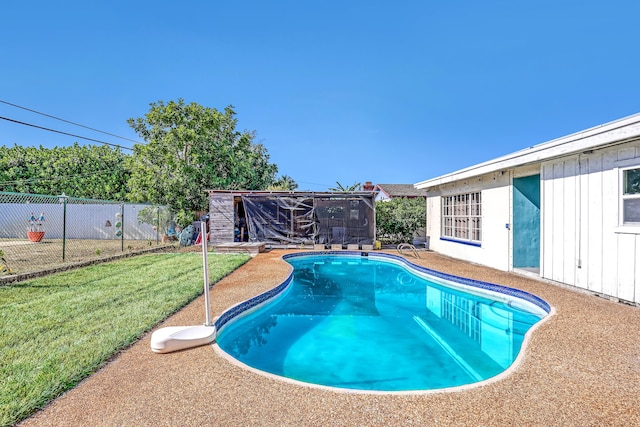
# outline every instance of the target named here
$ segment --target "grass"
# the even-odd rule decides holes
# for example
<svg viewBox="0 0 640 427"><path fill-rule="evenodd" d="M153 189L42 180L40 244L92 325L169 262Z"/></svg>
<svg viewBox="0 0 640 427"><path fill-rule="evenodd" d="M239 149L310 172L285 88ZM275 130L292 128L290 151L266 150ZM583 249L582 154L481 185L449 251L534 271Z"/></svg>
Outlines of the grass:
<svg viewBox="0 0 640 427"><path fill-rule="evenodd" d="M57 274L0 288L0 425L11 425L30 416L37 410L97 370L118 351L132 344L161 321L202 294L202 257L196 253L171 253L140 256ZM209 274L213 284L249 260L248 255L222 255L209 257Z"/></svg>

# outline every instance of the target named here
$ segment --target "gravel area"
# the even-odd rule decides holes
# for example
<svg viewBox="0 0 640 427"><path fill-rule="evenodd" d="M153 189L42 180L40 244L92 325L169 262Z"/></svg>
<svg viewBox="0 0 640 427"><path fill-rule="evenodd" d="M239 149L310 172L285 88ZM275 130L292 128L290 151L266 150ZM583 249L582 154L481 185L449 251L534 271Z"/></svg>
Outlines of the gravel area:
<svg viewBox="0 0 640 427"><path fill-rule="evenodd" d="M239 367L218 355L210 345L168 354L155 354L150 349L150 334L116 357L102 369L23 423L24 426L203 426L368 426L372 425L539 426L623 426L640 425L640 309L537 280L455 260L430 252L421 252L421 259L407 257L410 261L444 272L514 287L536 294L554 306L555 314L534 331L516 367L502 379L460 391L423 394L376 394L339 392L303 386L267 377ZM287 276L290 267L280 258L286 251L272 251L261 254L213 287L210 296L212 315L218 315L228 307L275 286ZM203 296L159 326L196 325L204 321Z"/></svg>

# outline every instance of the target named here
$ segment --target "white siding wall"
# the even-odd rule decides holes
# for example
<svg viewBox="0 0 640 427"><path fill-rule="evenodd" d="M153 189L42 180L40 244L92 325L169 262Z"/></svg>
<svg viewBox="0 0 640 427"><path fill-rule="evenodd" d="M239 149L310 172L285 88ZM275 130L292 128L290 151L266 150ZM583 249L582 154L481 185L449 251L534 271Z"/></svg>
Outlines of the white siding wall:
<svg viewBox="0 0 640 427"><path fill-rule="evenodd" d="M376 203L377 202L380 201L386 201L391 200L391 198L381 191L379 192L378 192L375 198Z"/></svg>
<svg viewBox="0 0 640 427"><path fill-rule="evenodd" d="M510 223L510 178L508 173L503 174L495 173L458 182L442 185L437 189L429 189L427 200L427 234L430 238L430 249L460 259L482 264L502 270L508 270L510 261L509 232L505 225ZM441 196L473 192L482 191L482 245L478 247L456 242L441 240Z"/></svg>
<svg viewBox="0 0 640 427"><path fill-rule="evenodd" d="M635 303L640 303L640 227L621 226L619 216L620 209L621 175L620 168L640 167L640 145L636 142L594 151L588 154L574 155L518 169L504 174L497 173L446 184L429 189L427 200L427 233L430 237L430 248L446 255L507 271L512 269L510 233L504 226L511 221L511 178L539 172L541 176L541 253L540 277ZM482 191L482 245L478 247L441 240L441 196Z"/></svg>
<svg viewBox="0 0 640 427"><path fill-rule="evenodd" d="M640 147L635 145L624 145L587 154L577 155L543 163L541 176L542 216L541 220L542 240L541 277L632 302L640 302L640 273L637 267L640 260L640 229L619 226L621 177L619 168L640 165Z"/></svg>

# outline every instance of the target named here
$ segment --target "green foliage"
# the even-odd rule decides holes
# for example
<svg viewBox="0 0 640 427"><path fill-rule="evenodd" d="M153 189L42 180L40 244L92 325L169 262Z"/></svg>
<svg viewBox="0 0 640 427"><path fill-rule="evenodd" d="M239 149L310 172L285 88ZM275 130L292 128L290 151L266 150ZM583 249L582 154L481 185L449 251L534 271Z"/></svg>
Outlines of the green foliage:
<svg viewBox="0 0 640 427"><path fill-rule="evenodd" d="M0 250L0 274L11 274L12 272L6 260L5 255L3 250Z"/></svg>
<svg viewBox="0 0 640 427"><path fill-rule="evenodd" d="M172 219L172 213L170 209L166 207L160 206L149 206L139 210L137 217L138 222L148 224L158 228L157 229L164 232Z"/></svg>
<svg viewBox="0 0 640 427"><path fill-rule="evenodd" d="M424 198L395 198L391 200L376 202L376 234L380 240L386 243L396 243L411 242L417 231L426 227L426 204Z"/></svg>
<svg viewBox="0 0 640 427"><path fill-rule="evenodd" d="M120 150L106 145L57 147L50 149L41 147L0 146L0 191L51 195L66 194L74 197L151 203L172 206L178 225L187 226L194 218L194 212L208 210L208 189L236 190L263 190L269 188L293 191L298 186L289 176L283 176L276 181L277 166L269 162L269 156L265 147L254 142L255 133L236 130L237 120L232 106L225 108L223 112L194 103L186 104L180 99L176 101L151 103L149 112L143 117L128 120L129 125L145 140L146 144L136 144L132 155L126 156ZM157 225L158 219L152 222L139 218L143 222ZM159 226L165 224L170 220L164 217Z"/></svg>
<svg viewBox="0 0 640 427"><path fill-rule="evenodd" d="M349 186L344 186L339 182L336 181L337 186L336 187L332 187L328 189L329 191L340 192L350 192L359 191L361 188L361 183L354 183L353 185Z"/></svg>
<svg viewBox="0 0 640 427"><path fill-rule="evenodd" d="M153 203L170 205L182 215L208 209L207 189L237 189L258 190L265 189L274 182L277 166L270 163L266 149L260 144L254 144L255 134L236 130L237 120L231 105L222 112L193 103L185 104L183 100L152 103L149 111L144 117L128 120L129 124L147 143L134 145L134 154L126 161L131 174L129 182L130 198L134 201L147 201Z"/></svg>
<svg viewBox="0 0 640 427"><path fill-rule="evenodd" d="M28 417L36 411L95 371L121 349L127 347L162 320L202 294L202 257L197 254L178 253L142 256L105 264L97 265L6 286L0 287L0 300L2 304L2 333L0 339L0 426L12 425ZM209 270L211 284L216 282L250 259L247 254L209 257Z"/></svg>
<svg viewBox="0 0 640 427"><path fill-rule="evenodd" d="M298 184L290 176L284 175L279 178L271 185L266 190L281 191L293 191L298 188Z"/></svg>
<svg viewBox="0 0 640 427"><path fill-rule="evenodd" d="M174 219L177 225L178 225L182 228L184 228L196 220L195 215L193 212L188 212L183 210L179 210L174 217Z"/></svg>
<svg viewBox="0 0 640 427"><path fill-rule="evenodd" d="M15 146L11 148L4 146L0 147L0 191L55 195L64 193L70 196L108 200L126 200L126 185L129 175L125 168L124 161L125 155L118 149L104 145L98 146L81 146L77 143L67 147L43 148Z"/></svg>

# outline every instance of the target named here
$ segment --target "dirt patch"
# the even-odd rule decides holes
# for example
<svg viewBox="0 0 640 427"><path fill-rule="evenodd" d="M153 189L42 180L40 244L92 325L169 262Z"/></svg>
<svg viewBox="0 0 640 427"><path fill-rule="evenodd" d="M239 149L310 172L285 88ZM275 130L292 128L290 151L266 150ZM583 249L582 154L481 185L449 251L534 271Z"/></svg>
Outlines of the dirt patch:
<svg viewBox="0 0 640 427"><path fill-rule="evenodd" d="M100 240L68 239L64 242L60 239L47 239L34 243L27 240L5 239L0 239L0 248L4 253L4 257L8 270L0 274L0 283L12 282L28 278L95 263L108 261L119 258L147 252L174 250L178 245L146 240Z"/></svg>

